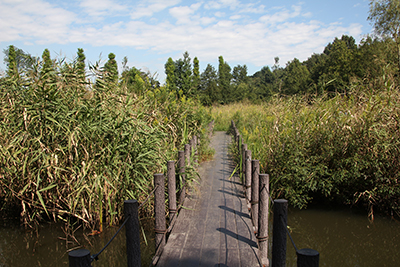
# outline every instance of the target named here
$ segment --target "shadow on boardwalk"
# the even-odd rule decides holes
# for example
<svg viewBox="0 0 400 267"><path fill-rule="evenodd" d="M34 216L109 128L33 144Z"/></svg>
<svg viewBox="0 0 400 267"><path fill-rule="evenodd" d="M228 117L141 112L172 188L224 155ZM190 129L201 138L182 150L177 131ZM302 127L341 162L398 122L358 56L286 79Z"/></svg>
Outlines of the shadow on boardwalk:
<svg viewBox="0 0 400 267"><path fill-rule="evenodd" d="M161 267L170 266L180 266L184 267L197 266L253 266L261 266L258 256L257 243L244 196L243 188L236 174L230 178L235 166L228 156L228 147L230 140L230 136L223 132L215 132L211 144L216 152L213 161L202 163L199 170L200 176L200 186L188 194L175 226L170 235L166 246L157 265Z"/></svg>

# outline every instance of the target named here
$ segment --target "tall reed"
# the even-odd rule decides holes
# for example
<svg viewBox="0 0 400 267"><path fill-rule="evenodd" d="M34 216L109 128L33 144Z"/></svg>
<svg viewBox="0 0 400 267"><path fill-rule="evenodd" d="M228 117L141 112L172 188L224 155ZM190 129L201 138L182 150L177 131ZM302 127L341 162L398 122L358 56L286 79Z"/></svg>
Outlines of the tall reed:
<svg viewBox="0 0 400 267"><path fill-rule="evenodd" d="M152 181L153 173L166 170L166 161L174 158L177 151L190 135L201 134L203 127L210 120L209 113L196 102L191 100L178 101L175 95L164 88L153 89L147 82L139 84L142 94L133 93L123 82L119 84L110 84L101 79L102 71L95 67L91 70L98 75L96 85L81 79L75 63L55 62L52 71L42 72L42 62L37 62L31 71L10 77L1 79L0 102L0 202L3 208L13 206L19 208L24 224L31 225L38 222L43 218L52 218L56 220L68 220L74 218L82 222L88 227L102 230L104 224L115 224L121 219L123 200L130 198L143 200L152 189Z"/></svg>
<svg viewBox="0 0 400 267"><path fill-rule="evenodd" d="M400 196L399 178L400 134L399 127L400 105L400 95L392 80L387 78L378 85L363 83L356 85L345 95L338 95L332 98L324 97L310 100L310 96L285 98L275 98L270 102L262 105L240 104L214 108L213 116L224 122L224 127L228 126L232 118L235 122L252 152L253 158L259 159L262 171L270 174L274 197L285 197L294 205L301 208L312 202L334 202L352 205L359 204L363 205L368 209L370 217L373 218L374 207L388 214L400 214L399 202ZM229 115L222 119L224 113Z"/></svg>

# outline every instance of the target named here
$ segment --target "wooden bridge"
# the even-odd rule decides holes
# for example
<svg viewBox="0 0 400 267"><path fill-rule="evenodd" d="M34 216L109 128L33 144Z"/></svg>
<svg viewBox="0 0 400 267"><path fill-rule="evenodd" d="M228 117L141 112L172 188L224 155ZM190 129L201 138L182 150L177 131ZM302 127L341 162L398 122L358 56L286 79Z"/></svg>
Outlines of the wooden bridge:
<svg viewBox="0 0 400 267"><path fill-rule="evenodd" d="M215 132L210 145L215 149L214 160L201 164L200 169L200 184L189 193L178 216L177 221L169 236L167 243L157 264L158 267L177 266L187 267L196 266L262 266L258 254L258 246L242 186L237 175L231 175L235 166L228 156L228 147L231 137L224 132Z"/></svg>

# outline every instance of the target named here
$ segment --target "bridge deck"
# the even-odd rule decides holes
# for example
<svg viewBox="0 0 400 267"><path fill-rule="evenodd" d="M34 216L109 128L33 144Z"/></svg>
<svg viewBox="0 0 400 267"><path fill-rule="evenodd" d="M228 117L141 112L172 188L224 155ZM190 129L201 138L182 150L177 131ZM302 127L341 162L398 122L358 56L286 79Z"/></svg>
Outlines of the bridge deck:
<svg viewBox="0 0 400 267"><path fill-rule="evenodd" d="M176 224L171 233L157 266L163 267L172 266L182 266L186 267L197 266L260 266L257 244L242 187L236 174L229 180L234 167L232 162L228 157L228 145L231 137L222 132L216 132L212 139L211 145L215 150L214 160L202 164L199 171L201 179L198 190L194 190L187 197L178 217Z"/></svg>

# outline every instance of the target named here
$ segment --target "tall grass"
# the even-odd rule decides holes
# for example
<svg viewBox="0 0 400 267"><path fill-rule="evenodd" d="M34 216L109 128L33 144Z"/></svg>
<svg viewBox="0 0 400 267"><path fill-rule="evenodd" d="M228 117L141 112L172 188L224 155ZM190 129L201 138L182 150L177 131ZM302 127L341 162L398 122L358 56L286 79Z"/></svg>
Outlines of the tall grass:
<svg viewBox="0 0 400 267"><path fill-rule="evenodd" d="M99 76L95 87L80 78L74 63L54 63L53 71L44 74L40 72L42 63L38 62L30 72L2 79L0 94L0 200L3 209L14 207L19 208L24 224L31 225L38 222L43 218L68 221L73 217L91 228L103 229L103 224L115 224L121 219L123 200L130 198L143 200L152 189L153 173L165 171L166 161L176 159L177 152L191 135L204 133L203 129L209 119L208 112L197 103L191 100L177 101L175 95L164 88L153 89L144 81L138 85L142 94L136 94L129 89L123 81L119 84L109 84L101 80L102 71L94 67L93 72Z"/></svg>
<svg viewBox="0 0 400 267"><path fill-rule="evenodd" d="M338 95L332 98L321 98L310 100L310 97L275 98L271 102L261 105L239 104L223 107L214 107L213 112L214 119L224 125L217 127L224 128L228 127L230 120L233 119L243 136L254 158L259 159L262 171L270 174L274 197L287 198L295 206L302 208L311 202L333 202L352 205L359 204L367 208L372 218L374 207L391 215L395 214L400 215L399 201L400 197L399 177L400 135L399 127L400 105L400 95L398 89L390 79L386 79L378 85L360 84L355 86L345 95Z"/></svg>

